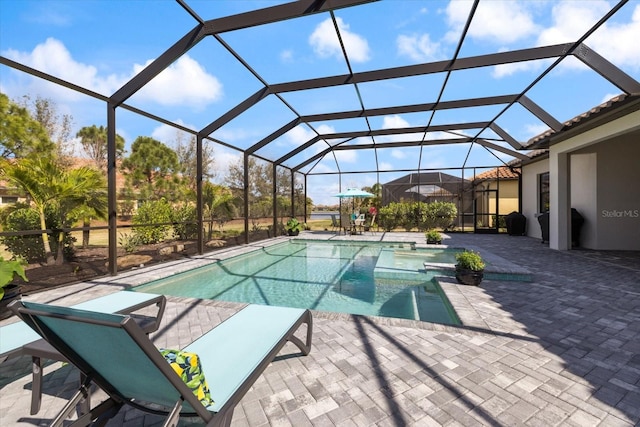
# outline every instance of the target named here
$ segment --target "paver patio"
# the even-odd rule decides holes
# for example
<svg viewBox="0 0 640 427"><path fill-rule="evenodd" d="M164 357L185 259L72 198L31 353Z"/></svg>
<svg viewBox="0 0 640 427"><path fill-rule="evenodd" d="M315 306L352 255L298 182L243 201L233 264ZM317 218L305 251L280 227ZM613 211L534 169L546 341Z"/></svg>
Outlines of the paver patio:
<svg viewBox="0 0 640 427"><path fill-rule="evenodd" d="M427 426L431 425L628 426L640 424L640 252L553 251L535 239L502 235L451 234L444 243L456 246L481 248L531 271L533 282L484 280L480 287L460 286L447 279L442 284L467 326L455 327L412 321L314 312L314 336L311 354L305 357L288 357L297 349L289 344L237 407L232 426ZM45 367L42 410L35 416L28 415L31 382L29 358L18 358L0 365L0 425L47 425L74 391L79 376L74 367L53 363ZM158 347L183 347L239 309L240 304L170 297L161 327L152 337ZM83 284L72 285L27 297L31 300L71 304L160 276L169 270L191 268L221 254L175 263L169 263ZM161 425L161 418L130 409L122 412L108 424L112 426ZM422 233L379 233L359 239L424 241ZM319 234L313 238L336 238L329 234Z"/></svg>

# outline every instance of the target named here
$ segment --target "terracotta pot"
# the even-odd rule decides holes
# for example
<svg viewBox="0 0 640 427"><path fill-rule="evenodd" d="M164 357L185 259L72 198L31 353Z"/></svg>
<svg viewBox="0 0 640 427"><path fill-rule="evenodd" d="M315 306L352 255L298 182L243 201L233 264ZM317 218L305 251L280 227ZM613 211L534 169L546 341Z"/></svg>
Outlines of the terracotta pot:
<svg viewBox="0 0 640 427"><path fill-rule="evenodd" d="M21 294L20 285L14 284L10 284L4 287L4 295L0 303L0 319L4 319L10 317L13 313L8 309L8 305L13 301L21 299Z"/></svg>
<svg viewBox="0 0 640 427"><path fill-rule="evenodd" d="M475 271L473 270L456 267L456 273L455 277L460 284L471 285L478 286L481 282L483 278L483 270L479 271Z"/></svg>

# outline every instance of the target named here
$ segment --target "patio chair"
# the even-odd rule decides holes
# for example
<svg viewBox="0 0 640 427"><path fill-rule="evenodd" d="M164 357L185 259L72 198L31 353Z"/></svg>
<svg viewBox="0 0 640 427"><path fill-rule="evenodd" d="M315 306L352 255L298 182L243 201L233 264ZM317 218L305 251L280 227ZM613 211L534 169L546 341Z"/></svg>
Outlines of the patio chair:
<svg viewBox="0 0 640 427"><path fill-rule="evenodd" d="M346 213L342 213L344 214L341 214L341 221L340 228L344 230L345 235L351 233L354 228L354 224L350 214Z"/></svg>
<svg viewBox="0 0 640 427"><path fill-rule="evenodd" d="M365 214L360 214L354 221L354 229L361 234L364 229L365 218Z"/></svg>
<svg viewBox="0 0 640 427"><path fill-rule="evenodd" d="M340 225L335 214L331 214L332 228L331 232L332 231L340 231Z"/></svg>
<svg viewBox="0 0 640 427"><path fill-rule="evenodd" d="M0 327L0 363L12 358L27 355L32 357L32 380L31 415L35 414L40 410L42 391L42 359L67 362L66 358L46 341L25 322L20 321ZM162 295L125 291L121 291L76 304L73 308L106 313L130 314L146 334L154 332L158 329L163 315L167 299ZM135 312L156 305L154 316L135 314Z"/></svg>
<svg viewBox="0 0 640 427"><path fill-rule="evenodd" d="M99 313L71 308L17 301L11 304L10 308L49 342L87 377L78 390L50 425L59 427L73 411L76 404L83 399L92 381L109 396L106 400L82 414L70 426L87 425L93 421L102 426L126 404L143 411L168 416L164 425L176 425L180 416L198 417L208 425L229 426L236 405L288 341L294 343L306 356L311 348L312 326L311 314L308 310L280 307L249 305L186 347L183 351L198 354L203 373L209 385L213 402L205 406L177 373L136 322L129 316ZM303 323L307 323L305 343L294 334Z"/></svg>

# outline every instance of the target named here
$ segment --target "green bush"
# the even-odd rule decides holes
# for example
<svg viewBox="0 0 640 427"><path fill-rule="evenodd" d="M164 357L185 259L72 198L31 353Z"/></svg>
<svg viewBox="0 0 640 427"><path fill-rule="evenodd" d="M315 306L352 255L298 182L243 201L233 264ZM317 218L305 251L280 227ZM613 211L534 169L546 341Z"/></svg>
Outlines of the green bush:
<svg viewBox="0 0 640 427"><path fill-rule="evenodd" d="M161 242L165 240L171 228L171 225L145 225L148 224L164 224L172 222L172 218L171 205L164 199L144 202L133 216L132 221L134 225L132 231L138 240L139 244L152 244Z"/></svg>
<svg viewBox="0 0 640 427"><path fill-rule="evenodd" d="M404 203L399 203L397 209L398 210L399 224L408 232L410 231L418 225L418 215L419 203Z"/></svg>
<svg viewBox="0 0 640 427"><path fill-rule="evenodd" d="M380 208L378 212L378 222L381 228L387 232L388 232L398 227L399 223L398 221L400 217L399 207L400 203L392 202L387 205Z"/></svg>
<svg viewBox="0 0 640 427"><path fill-rule="evenodd" d="M477 252L465 250L466 251L456 254L456 259L457 263L456 266L460 268L465 269L476 271L480 271L485 268L485 264L482 258Z"/></svg>
<svg viewBox="0 0 640 427"><path fill-rule="evenodd" d="M172 214L172 219L174 223L174 236L179 240L192 240L197 238L198 230L196 207L190 204L187 204L175 209Z"/></svg>
<svg viewBox="0 0 640 427"><path fill-rule="evenodd" d="M0 242L6 246L8 251L12 253L13 258L22 259L29 263L40 262L46 261L43 242L42 235L40 233L18 236L6 236L0 237ZM37 211L24 205L2 216L2 227L5 232L20 231L41 230L39 215ZM63 255L64 259L69 260L73 258L75 254L74 244L76 239L66 232L63 241ZM57 213L52 209L47 209L45 213L46 228L55 229L60 227ZM60 230L49 234L49 240L52 253L56 256L58 247L58 241L60 234Z"/></svg>
<svg viewBox="0 0 640 427"><path fill-rule="evenodd" d="M457 216L457 209L455 204L451 202L445 202L438 201L434 202L421 204L420 223L419 228L426 230L437 228L444 230L448 230L453 228L454 222Z"/></svg>
<svg viewBox="0 0 640 427"><path fill-rule="evenodd" d="M33 235L15 236L2 236L0 240L12 254L14 258L21 258L29 262L40 262L46 260L45 256L42 238L41 234L31 234ZM40 220L37 211L30 208L22 208L13 211L4 218L3 229L7 232L17 231L36 230L40 229Z"/></svg>
<svg viewBox="0 0 640 427"><path fill-rule="evenodd" d="M296 232L300 232L303 228L303 224L299 222L296 218L290 218L287 222L285 227L286 231Z"/></svg>
<svg viewBox="0 0 640 427"><path fill-rule="evenodd" d="M118 245L124 249L128 253L132 253L136 251L138 245L139 245L138 238L134 233L129 234L119 233L118 241Z"/></svg>
<svg viewBox="0 0 640 427"><path fill-rule="evenodd" d="M428 243L429 242L440 242L442 241L442 237L441 233L436 230L430 230L425 233L425 237Z"/></svg>

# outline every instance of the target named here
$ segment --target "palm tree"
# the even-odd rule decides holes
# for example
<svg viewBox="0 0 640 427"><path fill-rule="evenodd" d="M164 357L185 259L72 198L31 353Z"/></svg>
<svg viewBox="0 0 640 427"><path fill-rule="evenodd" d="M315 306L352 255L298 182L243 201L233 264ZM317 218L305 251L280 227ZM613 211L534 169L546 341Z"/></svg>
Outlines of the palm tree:
<svg viewBox="0 0 640 427"><path fill-rule="evenodd" d="M74 211L82 207L88 207L103 215L106 207L106 182L100 173L96 170L85 167L69 170L62 168L52 156L39 156L20 159L14 162L4 161L2 165L2 177L25 191L29 196L30 202L38 213L42 232L42 238L47 265L60 264L64 261L62 254L64 233L60 233L58 244L58 255L57 260L53 255L47 229L45 212L48 207L54 207L59 213L62 226L69 225Z"/></svg>
<svg viewBox="0 0 640 427"><path fill-rule="evenodd" d="M57 183L58 188L57 207L62 227L71 227L78 219L82 218L84 227L89 227L92 215L101 218L106 217L107 207L107 190L106 181L103 175L95 169L84 167L65 171L61 174ZM64 261L63 250L64 233L60 233L58 239L58 254L56 258L56 264L60 264ZM82 234L88 244L88 230Z"/></svg>
<svg viewBox="0 0 640 427"><path fill-rule="evenodd" d="M204 183L203 190L203 202L205 206L205 214L208 218L208 234L206 238L211 239L213 231L213 222L216 220L221 228L222 224L234 216L235 207L233 203L234 198L230 189L207 181Z"/></svg>

